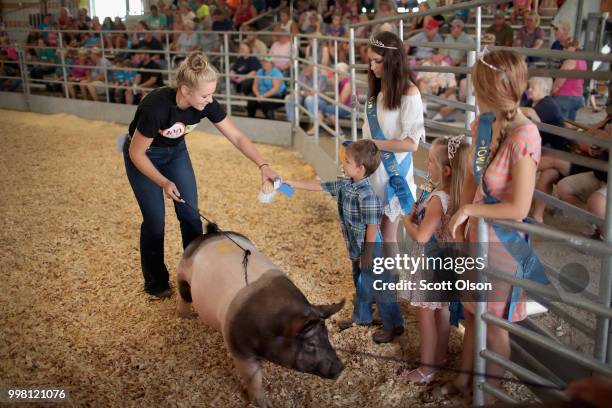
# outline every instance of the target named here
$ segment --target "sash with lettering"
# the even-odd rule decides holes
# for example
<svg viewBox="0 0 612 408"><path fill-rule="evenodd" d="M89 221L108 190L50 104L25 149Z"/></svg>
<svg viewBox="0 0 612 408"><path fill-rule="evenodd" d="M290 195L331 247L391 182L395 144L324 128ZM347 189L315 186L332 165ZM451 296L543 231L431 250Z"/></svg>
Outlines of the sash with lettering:
<svg viewBox="0 0 612 408"><path fill-rule="evenodd" d="M530 245L529 236L521 236L516 230L494 225L493 229L496 234L506 249L518 263L517 278L531 280L541 284L548 284L550 283L544 272L544 267ZM495 204L500 202L498 199L490 195L484 179L484 170L488 162L492 137L492 126L495 119L494 114L489 112L480 115L477 132L476 151L475 157L473 165L474 176L478 183L482 184L482 188L484 193L484 200L486 204ZM507 319L511 320L513 314L522 292L522 288L512 286L510 301ZM526 218L523 222L530 222Z"/></svg>
<svg viewBox="0 0 612 408"><path fill-rule="evenodd" d="M393 152L381 151L382 162L389 177L386 194L389 202L394 195L398 197L402 209L405 214L410 214L415 200L406 180L406 177L412 164L412 152L407 152L406 156L402 162L398 164L397 160ZM380 127L377 117L377 112L376 97L370 97L366 105L366 111L372 138L378 140L386 140L386 139Z"/></svg>

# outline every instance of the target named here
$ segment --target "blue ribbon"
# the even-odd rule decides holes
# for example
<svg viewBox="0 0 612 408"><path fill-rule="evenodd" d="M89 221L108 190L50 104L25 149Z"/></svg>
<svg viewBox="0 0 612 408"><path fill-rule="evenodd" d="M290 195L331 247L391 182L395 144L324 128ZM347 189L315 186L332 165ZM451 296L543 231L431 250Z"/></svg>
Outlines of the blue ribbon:
<svg viewBox="0 0 612 408"><path fill-rule="evenodd" d="M398 197L402 209L405 214L410 214L415 200L406 180L406 176L412 164L412 152L407 152L405 159L399 165L393 152L381 151L382 162L389 177L389 181L387 187L387 197L389 201L394 195ZM381 129L377 118L376 97L370 97L366 105L366 112L372 137L377 140L386 140L386 139Z"/></svg>
<svg viewBox="0 0 612 408"><path fill-rule="evenodd" d="M549 284L550 282L544 272L544 267L531 246L528 236L523 237L516 230L494 225L493 229L499 239L503 244L507 251L511 254L518 264L516 277L523 279L528 279L541 284ZM476 148L476 152L473 167L474 175L478 183L482 184L483 190L485 196L484 200L486 204L495 204L500 202L498 199L490 195L484 179L484 170L487 164L490 152L490 146L492 138L492 125L495 119L494 114L490 112L480 115L478 129ZM513 286L511 293L510 302L507 319L511 321L511 319L522 292L522 288ZM530 222L526 218L523 222Z"/></svg>

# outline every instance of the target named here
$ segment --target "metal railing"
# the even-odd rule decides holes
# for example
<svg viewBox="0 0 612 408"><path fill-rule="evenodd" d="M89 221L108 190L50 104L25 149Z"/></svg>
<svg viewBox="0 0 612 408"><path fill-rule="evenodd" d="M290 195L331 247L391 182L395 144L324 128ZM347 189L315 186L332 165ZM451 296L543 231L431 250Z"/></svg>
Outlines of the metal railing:
<svg viewBox="0 0 612 408"><path fill-rule="evenodd" d="M605 239L604 243L575 235L553 230L544 226L497 220L478 219L478 243L488 243L488 225L504 226L536 236L559 240L589 253L598 253L602 256L599 295L593 300L583 295L566 295L562 297L550 287L489 270L486 277L498 279L524 289L531 295L552 306L549 311L566 320L571 325L590 335L595 341L593 358L518 325L499 318L486 311L486 302L476 302L475 319L474 363L473 404L478 406L484 404L487 393L505 402L518 403L501 390L485 382L487 360L497 364L524 380L543 385L566 386L556 377L554 382L487 349L487 325L494 325L503 328L512 334L560 355L594 372L612 376L612 346L610 324L612 309L612 202L607 200L605 220L601 220L583 210L563 202L543 192L536 192L536 197L546 199L547 203L588 221L594 221L603 228ZM502 2L485 0L439 8L413 14L409 17L438 14L467 7L476 9L476 47L453 47L451 48L469 50L466 67L426 67L415 68L424 71L466 73L470 85L470 69L480 51L481 6ZM467 111L465 129L455 129L426 120L426 126L457 133L467 130L476 110L472 92L469 88L466 104L430 95L423 95L425 99ZM612 56L585 52L569 53L559 51L510 48L524 55L548 58L568 58L612 62ZM538 124L539 129L571 140L591 143L609 149L612 145L611 140L605 140L589 134L544 124ZM529 75L535 76L612 80L611 72L582 72L535 68L530 68ZM544 148L544 152L574 163L579 163L608 172L612 171L610 163ZM397 21L407 17L402 15L372 22L356 24L350 27L349 37L351 41L351 71L352 85L356 84L355 70L367 68L363 65L355 64L354 43L354 29L363 25ZM563 308L553 304L556 300L596 315L597 327L592 328L575 318ZM447 44L431 43L418 43L403 41L410 45L437 48L449 48ZM356 129L357 114L353 108L352 121L353 139L356 139ZM560 272L548 266L547 271L549 276L559 276ZM561 392L552 392L559 399L566 399ZM607 190L608 198L612 193L612 186L608 183ZM420 143L425 149L431 145ZM415 168L415 174L424 173ZM493 49L505 49L505 47L493 47ZM532 361L538 360L529 355Z"/></svg>
<svg viewBox="0 0 612 408"><path fill-rule="evenodd" d="M426 100L456 108L466 113L465 124L460 128L425 118L425 127L450 134L467 133L476 113L475 101L471 89L470 72L480 50L481 6L506 2L502 0L481 0L357 24L350 27L348 38L301 34L292 36L292 60L290 76L279 79L287 82L293 104L294 126L299 127L301 113L305 114L314 127L313 143L320 143L322 129L335 137L334 159L338 164L341 127L340 110L350 111L350 139L358 139L358 120L365 118L359 110L359 89L368 85L357 76L368 71L368 65L356 63L356 48L368 41L356 37L355 28L368 24L372 25L398 21L401 25L405 19L476 7L476 41L474 47L436 43L403 41L409 45L434 48L468 50L466 66L453 67L414 67L415 71L430 71L444 73L462 73L468 76L467 101L461 102L434 95L421 95ZM479 220L479 241L486 242L487 225L501 225L541 237L556 239L590 253L602 255L600 292L595 300L577 295L560 297L548 287L491 271L488 277L504 280L527 291L550 306L549 310L596 340L594 356L590 357L538 335L524 328L488 314L484 303L477 303L474 371L481 374L474 377L474 403L481 406L486 392L506 401L513 400L500 390L485 383L485 361L493 361L522 378L539 383L563 385L558 379L546 378L486 349L486 329L489 324L501 327L513 334L538 344L596 372L610 374L612 358L612 343L610 339L610 328L612 289L612 203L608 200L605 220L598 218L551 195L536 191L536 197L587 222L592 222L603 227L605 242L600 242L550 229L543 226L496 220ZM26 61L25 51L32 47L20 48L18 65L22 68L19 77L0 77L21 80L27 100L32 82L62 84L68 97L67 85L80 83L67 80L70 65L66 63L66 53L72 51L62 44L63 31L59 33L60 64L54 64ZM240 55L232 51L233 37L245 34L240 32L197 32L201 35L213 35L219 38L219 51L206 52L219 67L219 75L225 86L224 92L215 95L225 103L229 115L236 103L258 99L251 96L236 95L232 92L230 68L231 59ZM318 62L319 49L324 41L330 46L334 61L338 61L338 49L341 44L349 47L349 81L351 89L351 103L349 107L339 100L339 87L341 71ZM173 57L188 55L185 51L170 50L170 36L181 32L163 31L165 46L164 50L146 50L120 49L113 52L161 54L164 58L166 68L157 70L110 68L109 71L123 70L160 73L171 83ZM540 130L572 140L594 144L609 150L612 146L612 142L590 134L538 123ZM524 55L560 59L567 57L612 62L612 56L592 53L568 53L557 51L510 48ZM610 74L592 71L580 72L530 68L530 75L544 76L611 79ZM563 152L544 149L546 153L566 160L610 172L610 163ZM27 67L32 65L51 66L62 70L62 80L30 79ZM551 302L560 301L598 316L597 327L593 328L574 318L561 307ZM320 100L334 107L334 126L329 126L319 120ZM319 76L329 73L334 87L333 94L319 90ZM110 102L109 89L129 89L130 87L108 83L109 76L105 68L104 82L106 101ZM302 89L313 95L313 107L310 111L301 103L299 94ZM298 79L305 65L312 65L312 85ZM310 57L301 58L299 52L310 41ZM115 32L99 32L102 56L109 52L104 47L103 35ZM249 34L273 36L280 33L257 31ZM547 267L548 276L560 275L554 268ZM281 103L286 101L276 97L264 100ZM267 76L249 76L249 78L272 79ZM415 167L415 174L423 176L423 172ZM429 144L421 142L421 147L428 148ZM608 184L608 194L612 193Z"/></svg>
<svg viewBox="0 0 612 408"><path fill-rule="evenodd" d="M92 33L100 39L98 48L101 59L108 61L111 52L116 56L130 57L137 54L146 54L163 56L162 65L156 69L111 66L101 68L104 74L104 80L95 84L70 80L70 69L79 68L91 71L99 68L94 65L81 65L73 62L67 64L67 54L83 49L90 51L94 48L74 47L64 47L64 34L84 33L78 30L56 30L58 34L58 45L56 52L59 63L52 63L29 60L26 53L30 50L53 48L26 45L17 47L19 52L19 65L21 73L20 77L1 77L7 79L19 79L23 81L23 89L27 99L31 93L31 84L61 84L66 98L70 98L68 90L70 86L92 86L105 89L105 102L112 103L109 90L130 90L136 88L132 85L116 85L110 81L113 77L112 72L121 71L158 74L164 78L164 83L173 84L174 61L179 57L184 58L189 55L191 51L171 49L171 36L177 34L190 33L191 35L212 36L219 39L219 51L207 51L206 53L219 71L218 75L224 84L225 93L215 93L215 97L220 97L225 103L228 114L232 113L232 104L236 101L242 102L251 100L284 103L284 99L274 98L256 98L252 96L232 95L231 77L246 77L247 75L230 74L230 57L240 57L240 53L232 52L230 37L238 37L243 33L231 31L154 31L148 32L154 35L163 35L164 49L116 48L110 50L105 47L104 36L115 34L127 34L142 33L134 30L118 31L112 30ZM30 78L30 68L35 66L46 67L51 67L62 70L61 79ZM251 79L262 79L279 80L287 82L293 81L293 72L289 71L290 76L272 77L263 75L247 76ZM278 36L277 32L258 31L257 36ZM291 60L293 54L285 56L274 56L275 58ZM32 29L26 31L37 32L48 32L52 30L42 30ZM9 29L8 32L25 31L17 29ZM252 56L263 57L267 55L255 54L249 54ZM137 91L150 91L152 88Z"/></svg>

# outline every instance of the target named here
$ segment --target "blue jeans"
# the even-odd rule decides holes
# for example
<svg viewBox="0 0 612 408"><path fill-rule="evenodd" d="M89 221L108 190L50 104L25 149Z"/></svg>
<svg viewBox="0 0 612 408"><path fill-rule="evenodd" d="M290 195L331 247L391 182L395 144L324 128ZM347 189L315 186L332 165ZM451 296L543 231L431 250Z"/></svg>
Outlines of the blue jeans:
<svg viewBox="0 0 612 408"><path fill-rule="evenodd" d="M130 142L128 138L123 147L123 153L127 176L143 216L140 232L140 252L142 272L144 277L144 288L146 292L157 293L169 288L169 274L164 262L165 199L163 189L138 170L129 157L129 150ZM198 202L196 181L190 158L184 140L175 147L149 147L145 153L158 171L170 180L175 183L182 198L193 207L197 208ZM175 211L180 224L183 248L187 247L190 242L202 234L202 223L197 213L182 203L174 202Z"/></svg>
<svg viewBox="0 0 612 408"><path fill-rule="evenodd" d="M295 116L294 107L295 109L294 99L293 95L290 94L285 96L285 106L287 121L291 122L293 123ZM298 99L298 103L301 104L303 103L304 97L299 95Z"/></svg>
<svg viewBox="0 0 612 408"><path fill-rule="evenodd" d="M581 96L552 96L557 103L563 115L563 117L575 121L577 111L584 106L584 98Z"/></svg>
<svg viewBox="0 0 612 408"><path fill-rule="evenodd" d="M361 270L359 260L352 260L352 264L353 278L356 290L356 294L352 320L357 324L369 324L373 321L372 314L372 303L376 303L385 330L389 331L398 326L403 326L404 320L400 307L396 299L395 294L388 291L382 291L374 290L374 280L381 280L388 283L392 281L390 275L386 272L381 275L374 275L371 269L365 270Z"/></svg>
<svg viewBox="0 0 612 408"><path fill-rule="evenodd" d="M329 116L335 116L335 110L336 108L334 104L332 104L321 98L319 98L318 103L318 110L322 113ZM314 96L306 96L304 103L308 111L314 114ZM349 117L351 114L351 112L343 108L339 107L338 112L339 118Z"/></svg>

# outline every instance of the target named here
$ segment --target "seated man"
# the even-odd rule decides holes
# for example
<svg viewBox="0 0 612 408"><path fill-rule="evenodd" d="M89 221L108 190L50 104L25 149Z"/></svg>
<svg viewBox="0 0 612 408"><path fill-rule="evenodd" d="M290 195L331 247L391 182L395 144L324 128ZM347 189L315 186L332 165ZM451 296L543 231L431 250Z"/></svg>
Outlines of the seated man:
<svg viewBox="0 0 612 408"><path fill-rule="evenodd" d="M451 31L445 38L444 44L458 44L467 45L475 48L475 42L472 37L464 32L464 22L460 19L454 19L451 23ZM450 63L455 66L466 64L468 50L452 49L446 49L441 51L442 53L450 58Z"/></svg>
<svg viewBox="0 0 612 408"><path fill-rule="evenodd" d="M514 32L512 27L505 22L506 13L502 10L496 10L494 17L494 21L492 25L487 28L486 33L495 35L495 46L504 46L511 47L514 42Z"/></svg>
<svg viewBox="0 0 612 408"><path fill-rule="evenodd" d="M163 86L162 72L155 72L152 70L160 70L160 67L151 58L150 53L143 53L139 56L141 61L138 67L144 70L137 73L133 83L133 87L125 93L126 104L138 104L148 93L151 89Z"/></svg>
<svg viewBox="0 0 612 408"><path fill-rule="evenodd" d="M409 41L414 42L438 42L442 43L443 39L438 32L439 30L439 23L434 19L430 19L426 24L424 31L418 33L409 39ZM433 48L417 46L415 50L414 57L415 55L417 64L422 63L426 59L432 56L433 52Z"/></svg>

